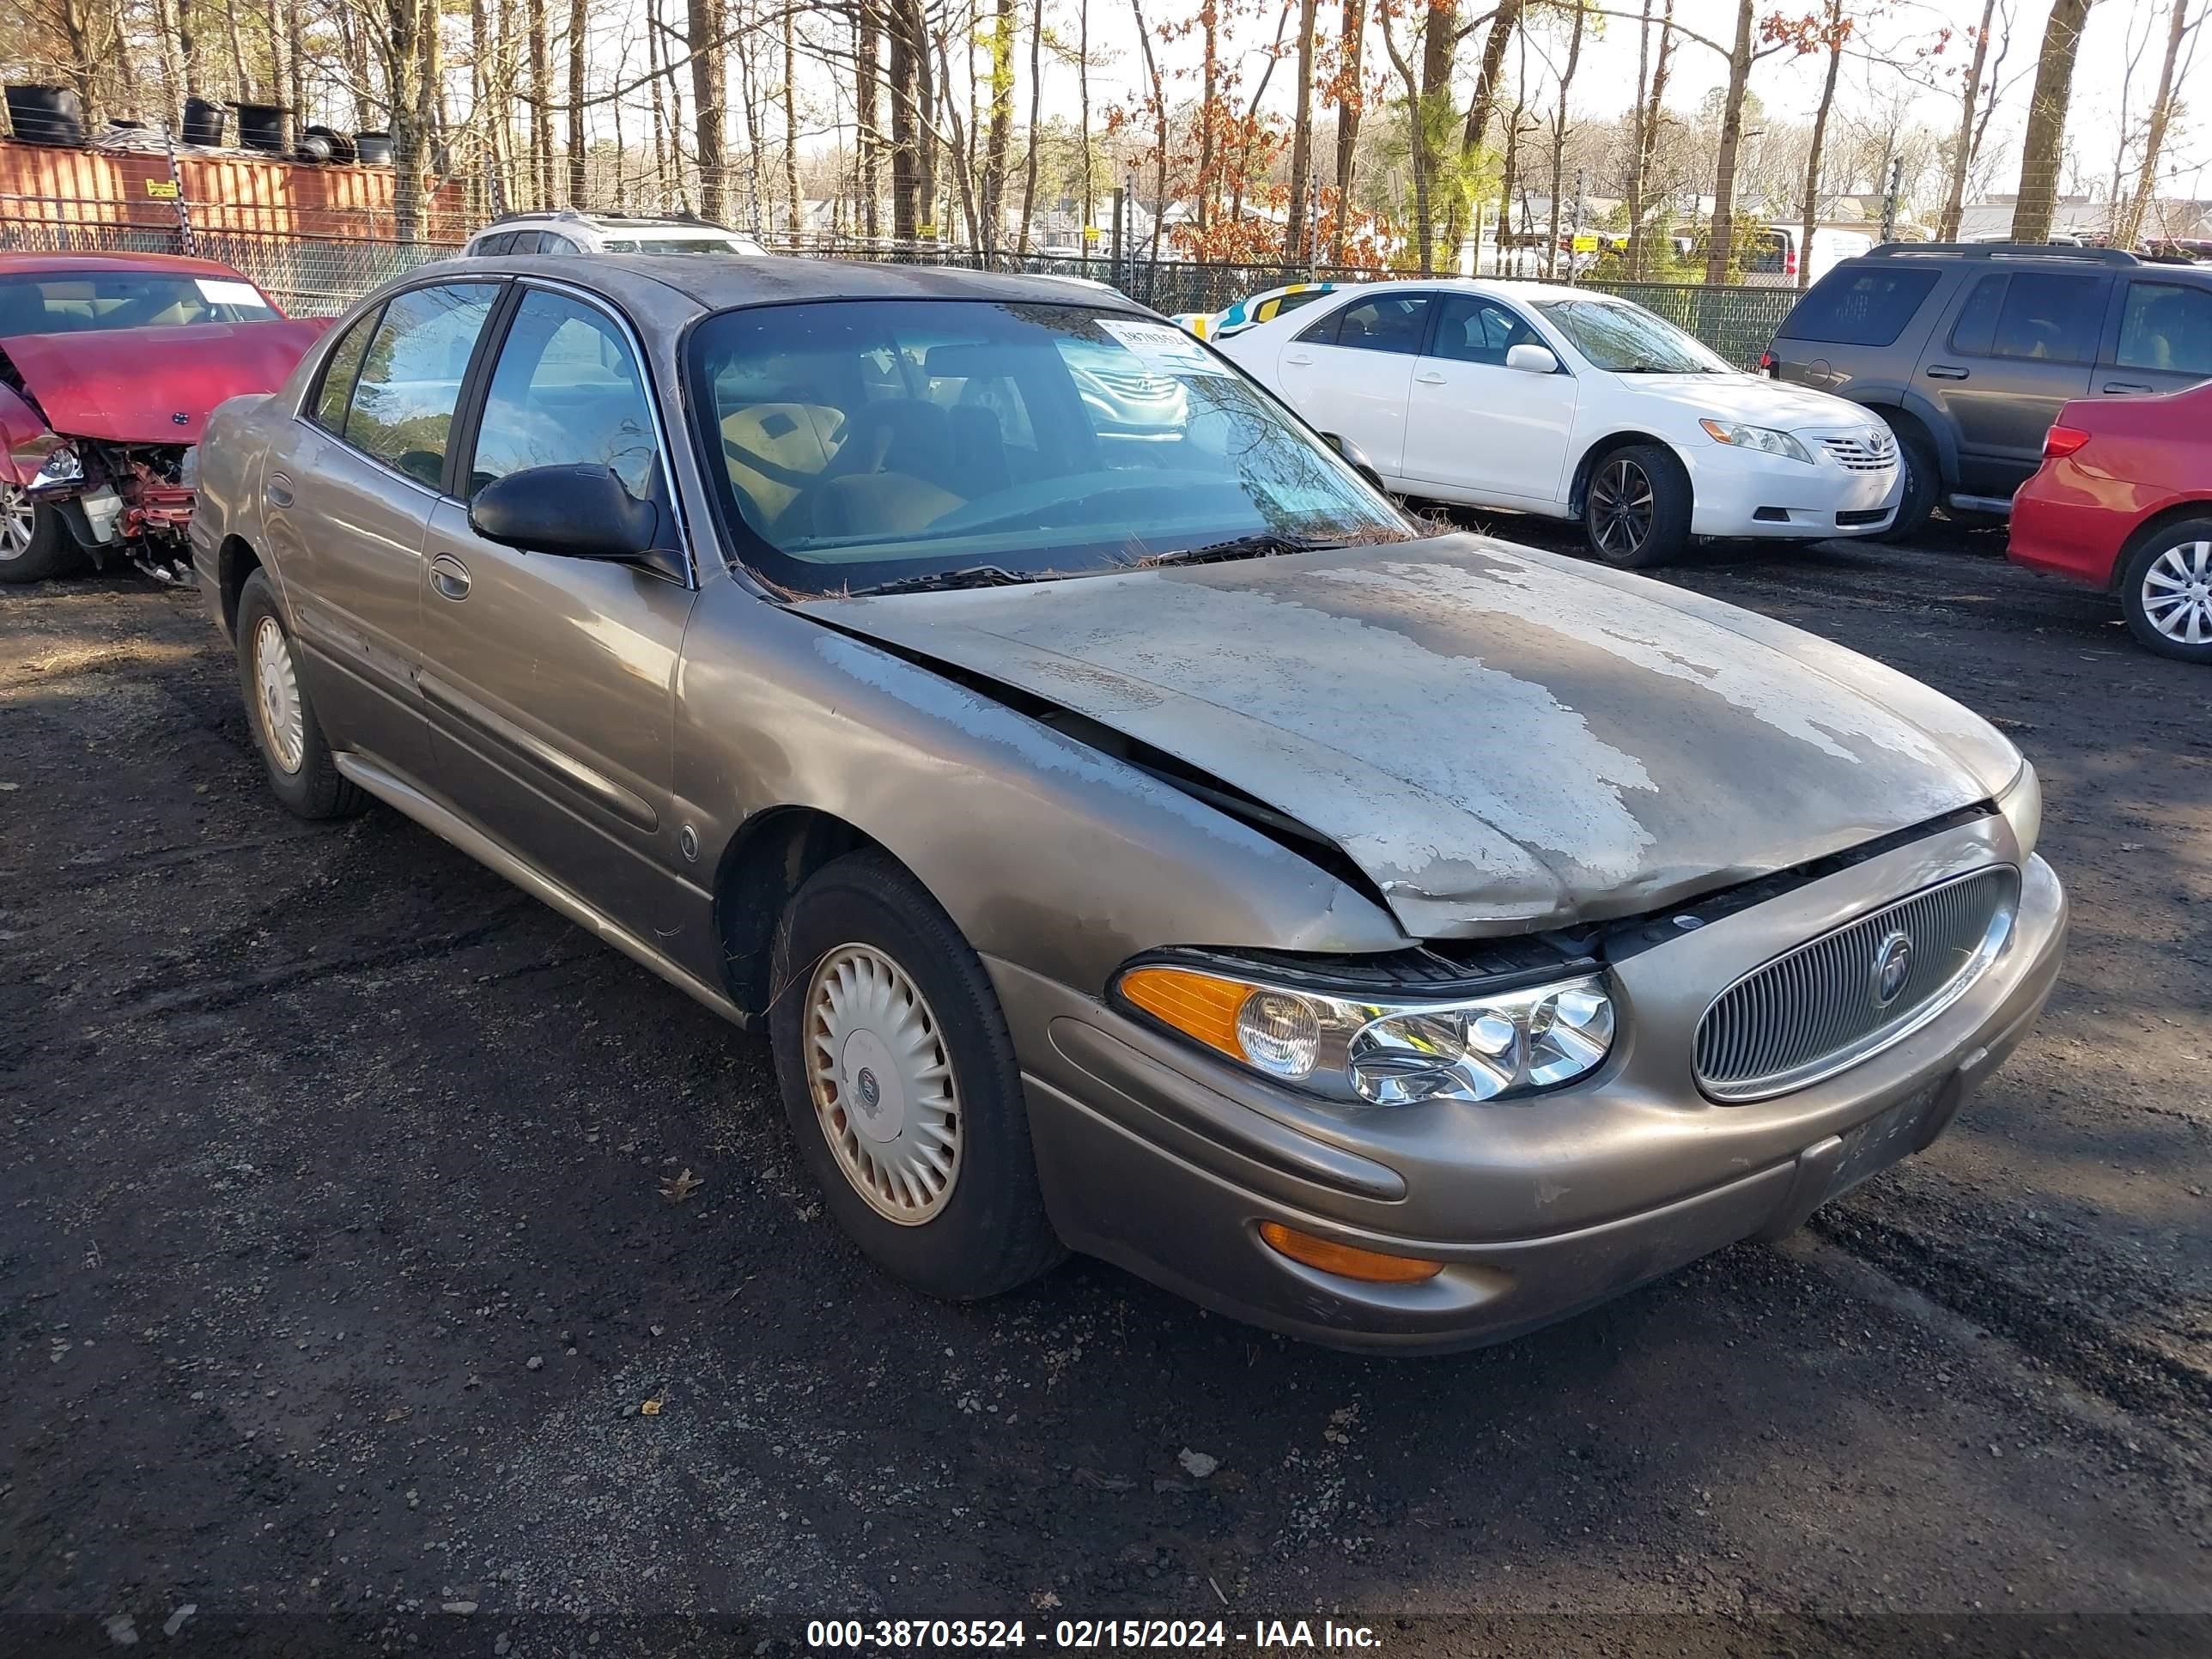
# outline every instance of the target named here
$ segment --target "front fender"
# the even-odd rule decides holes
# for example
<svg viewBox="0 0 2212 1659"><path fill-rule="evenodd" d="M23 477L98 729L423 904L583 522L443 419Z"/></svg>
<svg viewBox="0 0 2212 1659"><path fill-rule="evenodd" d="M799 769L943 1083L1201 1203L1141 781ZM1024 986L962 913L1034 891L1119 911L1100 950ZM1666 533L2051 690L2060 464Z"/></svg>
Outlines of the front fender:
<svg viewBox="0 0 2212 1659"><path fill-rule="evenodd" d="M702 592L687 633L675 714L678 800L715 857L757 813L804 805L849 823L886 848L924 883L977 951L1097 995L1117 967L1139 951L1172 944L1361 952L1403 947L1407 938L1381 907L1288 848L1137 769L936 672L721 581Z"/></svg>
<svg viewBox="0 0 2212 1659"><path fill-rule="evenodd" d="M0 385L0 481L18 484L27 483L44 459L43 449L54 436L45 420L26 398L5 385ZM40 451L35 456L29 452L36 446Z"/></svg>

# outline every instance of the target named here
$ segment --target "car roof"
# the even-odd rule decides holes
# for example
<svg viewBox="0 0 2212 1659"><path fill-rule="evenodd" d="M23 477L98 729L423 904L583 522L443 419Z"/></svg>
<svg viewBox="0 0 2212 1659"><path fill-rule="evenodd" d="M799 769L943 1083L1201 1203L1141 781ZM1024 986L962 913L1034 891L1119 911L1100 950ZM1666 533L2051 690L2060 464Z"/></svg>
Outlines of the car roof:
<svg viewBox="0 0 2212 1659"><path fill-rule="evenodd" d="M747 306L840 300L944 299L1091 306L1149 316L1147 310L1112 290L1084 289L1056 277L996 274L954 268L763 255L724 259L678 255L602 254L586 260L559 255L501 255L445 261L417 268L392 287L417 285L428 279L477 280L501 271L532 275L596 291L623 302L638 321L678 327L700 313Z"/></svg>
<svg viewBox="0 0 2212 1659"><path fill-rule="evenodd" d="M98 270L150 270L246 280L239 270L220 262L191 256L125 251L38 252L0 252L0 274L67 273Z"/></svg>
<svg viewBox="0 0 2212 1659"><path fill-rule="evenodd" d="M1427 277L1397 277L1368 281L1346 281L1334 285L1340 294L1364 296L1380 293L1413 291L1456 291L1527 301L1562 300L1571 298L1620 301L1622 297L1601 290L1533 281L1479 278L1455 276L1437 276Z"/></svg>

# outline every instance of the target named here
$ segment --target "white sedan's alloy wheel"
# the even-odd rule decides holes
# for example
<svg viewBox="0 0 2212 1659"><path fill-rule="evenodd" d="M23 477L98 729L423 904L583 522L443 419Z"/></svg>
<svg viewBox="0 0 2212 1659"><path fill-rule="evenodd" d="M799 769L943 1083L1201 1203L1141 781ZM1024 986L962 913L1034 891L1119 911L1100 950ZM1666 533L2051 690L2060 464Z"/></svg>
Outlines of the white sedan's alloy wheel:
<svg viewBox="0 0 2212 1659"><path fill-rule="evenodd" d="M854 1188L878 1214L901 1225L920 1225L935 1218L949 1201L959 1176L962 1148L961 1110L956 1079L938 1021L919 988L897 963L875 946L853 942L824 952L808 981L804 1023L807 1076L817 1118L840 1169Z"/></svg>
<svg viewBox="0 0 2212 1659"><path fill-rule="evenodd" d="M306 747L304 714L296 673L286 636L276 617L264 616L259 621L253 636L253 659L261 727L270 758L286 775L298 774L304 762Z"/></svg>
<svg viewBox="0 0 2212 1659"><path fill-rule="evenodd" d="M0 482L0 562L12 562L24 557L29 550L36 531L36 507L27 491L13 483Z"/></svg>

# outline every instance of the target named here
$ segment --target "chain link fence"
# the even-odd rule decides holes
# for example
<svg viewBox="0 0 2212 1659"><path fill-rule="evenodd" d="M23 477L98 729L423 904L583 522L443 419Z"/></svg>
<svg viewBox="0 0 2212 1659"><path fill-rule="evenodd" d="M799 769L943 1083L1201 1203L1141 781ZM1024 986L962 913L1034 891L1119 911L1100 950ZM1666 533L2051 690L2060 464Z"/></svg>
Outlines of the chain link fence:
<svg viewBox="0 0 2212 1659"><path fill-rule="evenodd" d="M99 204L31 203L0 197L0 251L40 252L140 252L172 254L189 253L228 264L253 280L290 315L336 315L368 290L415 267L456 253L459 245L357 238L309 238L267 232L194 228L188 245L179 223L97 222L52 210Z"/></svg>
<svg viewBox="0 0 2212 1659"><path fill-rule="evenodd" d="M374 287L416 267L457 253L457 244L355 237L308 237L258 231L195 228L189 238L177 222L106 222L86 210L104 205L0 197L0 251L191 252L231 265L255 281L290 314L333 315ZM1218 264L1042 253L1022 255L923 245L824 239L787 250L801 257L913 264L1080 278L1111 287L1165 314L1216 312L1249 295L1286 283L1314 280L1357 283L1382 275L1370 270L1267 264ZM1733 364L1753 368L1798 296L1793 289L1586 281L1579 286L1632 300L1681 327Z"/></svg>

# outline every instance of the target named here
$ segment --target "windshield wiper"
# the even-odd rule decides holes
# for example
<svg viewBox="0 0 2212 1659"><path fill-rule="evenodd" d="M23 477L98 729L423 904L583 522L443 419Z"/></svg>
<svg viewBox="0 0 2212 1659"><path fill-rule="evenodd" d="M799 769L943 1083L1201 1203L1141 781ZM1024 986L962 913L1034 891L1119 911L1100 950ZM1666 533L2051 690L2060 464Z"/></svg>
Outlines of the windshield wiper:
<svg viewBox="0 0 2212 1659"><path fill-rule="evenodd" d="M1168 552L1146 558L1141 563L1147 568L1200 563L1340 549L1346 544L1317 539L1299 538L1272 532L1259 532L1192 548Z"/></svg>
<svg viewBox="0 0 2212 1659"><path fill-rule="evenodd" d="M946 571L927 573L900 578L849 591L847 597L871 597L903 592L995 586L1026 583L1038 579L1032 575L1012 571L994 565L978 565Z"/></svg>

